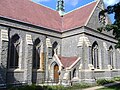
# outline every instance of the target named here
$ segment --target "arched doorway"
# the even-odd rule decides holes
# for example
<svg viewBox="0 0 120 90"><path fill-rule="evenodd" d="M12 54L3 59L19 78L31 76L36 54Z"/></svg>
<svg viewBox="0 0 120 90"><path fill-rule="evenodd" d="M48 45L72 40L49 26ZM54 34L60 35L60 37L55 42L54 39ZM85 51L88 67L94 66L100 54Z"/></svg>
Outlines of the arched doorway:
<svg viewBox="0 0 120 90"><path fill-rule="evenodd" d="M59 67L56 63L54 66L54 80L57 84L59 81Z"/></svg>

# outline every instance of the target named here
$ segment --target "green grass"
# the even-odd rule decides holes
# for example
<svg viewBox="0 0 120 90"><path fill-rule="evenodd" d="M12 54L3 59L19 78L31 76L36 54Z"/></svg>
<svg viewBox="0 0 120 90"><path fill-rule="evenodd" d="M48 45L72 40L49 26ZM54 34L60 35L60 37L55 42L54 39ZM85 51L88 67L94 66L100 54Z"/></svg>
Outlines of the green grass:
<svg viewBox="0 0 120 90"><path fill-rule="evenodd" d="M107 87L100 89L96 89L99 90L120 90L120 84L112 86L109 87Z"/></svg>

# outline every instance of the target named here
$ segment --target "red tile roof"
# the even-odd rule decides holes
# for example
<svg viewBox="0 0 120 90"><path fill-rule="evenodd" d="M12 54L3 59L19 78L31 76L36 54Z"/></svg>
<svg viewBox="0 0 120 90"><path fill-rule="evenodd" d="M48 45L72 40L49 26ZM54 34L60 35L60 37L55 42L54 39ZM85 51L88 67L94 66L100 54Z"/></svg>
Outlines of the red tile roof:
<svg viewBox="0 0 120 90"><path fill-rule="evenodd" d="M74 28L84 26L87 21L89 17L97 2L93 2L93 3L87 5L79 8L80 9L77 9L67 14L63 17L63 30L73 29Z"/></svg>
<svg viewBox="0 0 120 90"><path fill-rule="evenodd" d="M94 2L78 9L71 12L67 14L63 17L60 17L59 13L58 12L43 6L30 1L31 0L0 0L0 16L13 19L24 22L29 23L34 25L38 25L38 26L50 29L61 32L62 31L68 30L72 28L81 27L79 26L84 26L84 25L91 13L96 4L96 2Z"/></svg>
<svg viewBox="0 0 120 90"><path fill-rule="evenodd" d="M77 59L77 57L63 57L59 56L59 58L61 62L65 68L71 66Z"/></svg>
<svg viewBox="0 0 120 90"><path fill-rule="evenodd" d="M55 11L51 9L47 8L43 6L30 1L31 0L0 0L0 16L2 16L18 20L30 23L36 25L37 25L48 28L53 29L57 31L60 31L61 29L62 21L60 20L62 20L58 12Z"/></svg>

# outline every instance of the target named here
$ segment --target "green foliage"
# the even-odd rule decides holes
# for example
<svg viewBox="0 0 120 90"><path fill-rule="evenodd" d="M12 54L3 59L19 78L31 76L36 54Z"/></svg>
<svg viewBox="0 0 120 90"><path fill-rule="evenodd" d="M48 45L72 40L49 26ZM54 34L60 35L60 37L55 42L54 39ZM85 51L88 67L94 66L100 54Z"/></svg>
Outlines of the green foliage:
<svg viewBox="0 0 120 90"><path fill-rule="evenodd" d="M28 85L23 88L25 90L35 90L36 86L34 84L30 86L28 86Z"/></svg>
<svg viewBox="0 0 120 90"><path fill-rule="evenodd" d="M43 86L44 90L68 90L64 88L66 87L60 86Z"/></svg>
<svg viewBox="0 0 120 90"><path fill-rule="evenodd" d="M76 84L72 86L68 87L60 86L62 85L56 86L43 86L44 90L72 90L86 88L91 86L92 85L85 83L79 83L81 84Z"/></svg>
<svg viewBox="0 0 120 90"><path fill-rule="evenodd" d="M97 82L98 85L102 85L111 83L116 82L112 79L108 80L109 79L98 79Z"/></svg>
<svg viewBox="0 0 120 90"><path fill-rule="evenodd" d="M34 85L28 86L30 85L25 85L27 86L15 87L9 87L9 89L7 90L36 90L36 86Z"/></svg>
<svg viewBox="0 0 120 90"><path fill-rule="evenodd" d="M90 84L86 83L82 83L78 84L72 86L74 87L81 88L86 88L92 86Z"/></svg>
<svg viewBox="0 0 120 90"><path fill-rule="evenodd" d="M114 37L115 35L115 39L119 40L118 41L117 45L114 47L119 48L120 48L120 2L112 6L108 6L107 9L103 10L99 12L99 18L101 21L100 16L101 16L105 17L105 13L110 14L114 13L115 14L114 18L115 20L113 24L111 24L105 25L97 29L101 32L104 31L102 30L111 31L112 29L113 33Z"/></svg>
<svg viewBox="0 0 120 90"><path fill-rule="evenodd" d="M86 88L94 86L93 85L86 83L78 83L80 84L76 84L71 87L66 87L67 89L65 90L70 90L81 89Z"/></svg>
<svg viewBox="0 0 120 90"><path fill-rule="evenodd" d="M72 90L85 88L89 87L92 85L85 83L79 83L81 84L76 84L72 86L66 87L60 85L52 86L42 86L28 85L20 87L12 87L7 90Z"/></svg>
<svg viewBox="0 0 120 90"><path fill-rule="evenodd" d="M120 81L120 77L114 77L115 82L116 81Z"/></svg>
<svg viewBox="0 0 120 90"><path fill-rule="evenodd" d="M28 85L21 87L12 87L7 90L68 90L64 88L66 87L60 86L41 86L29 85L31 86Z"/></svg>

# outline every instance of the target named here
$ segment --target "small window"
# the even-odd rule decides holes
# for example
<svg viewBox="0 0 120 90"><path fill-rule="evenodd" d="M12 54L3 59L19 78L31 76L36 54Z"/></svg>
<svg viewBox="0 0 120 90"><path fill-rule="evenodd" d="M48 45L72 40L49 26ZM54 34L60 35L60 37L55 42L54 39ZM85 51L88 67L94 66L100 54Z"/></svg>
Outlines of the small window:
<svg viewBox="0 0 120 90"><path fill-rule="evenodd" d="M52 44L52 56L54 56L54 54L58 54L58 46L57 48L58 44L56 41Z"/></svg>
<svg viewBox="0 0 120 90"><path fill-rule="evenodd" d="M109 61L109 65L113 66L111 67L114 68L113 61L113 50L112 46L110 46L108 52Z"/></svg>

